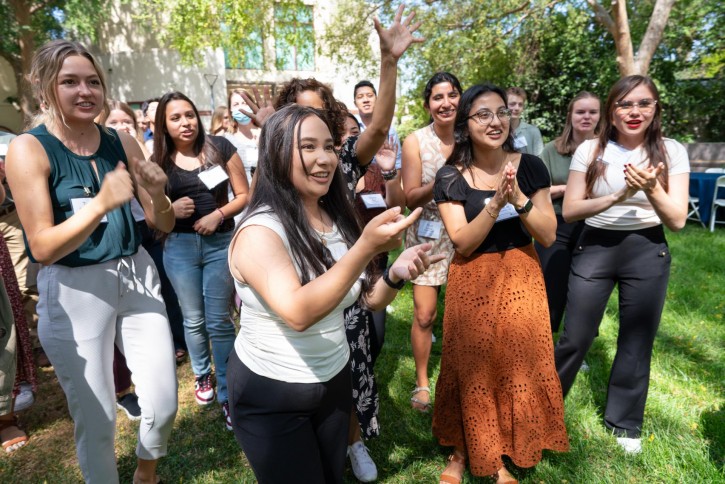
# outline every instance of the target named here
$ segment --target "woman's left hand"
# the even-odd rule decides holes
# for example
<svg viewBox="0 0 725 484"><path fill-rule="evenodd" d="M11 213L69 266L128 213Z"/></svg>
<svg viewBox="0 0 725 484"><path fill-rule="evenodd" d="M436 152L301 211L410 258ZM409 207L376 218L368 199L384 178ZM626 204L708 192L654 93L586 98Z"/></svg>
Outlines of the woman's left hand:
<svg viewBox="0 0 725 484"><path fill-rule="evenodd" d="M136 159L134 166L135 167L134 174L138 185L144 189L152 198L164 196L165 189L167 182L167 176L158 164L141 159Z"/></svg>
<svg viewBox="0 0 725 484"><path fill-rule="evenodd" d="M389 270L389 275L393 283L398 282L401 280L411 280L416 278L425 272L430 265L444 259L445 255L441 254L430 255L426 253L432 248L432 243L424 243L409 248L402 252L391 266Z"/></svg>
<svg viewBox="0 0 725 484"><path fill-rule="evenodd" d="M664 163L659 163L656 168L650 166L643 169L631 164L625 165L624 173L626 183L631 189L642 190L648 193L655 189L658 183L658 176L664 169Z"/></svg>
<svg viewBox="0 0 725 484"><path fill-rule="evenodd" d="M396 60L400 58L412 43L422 43L425 39L421 37L413 37L413 33L420 27L421 22L411 23L415 15L414 12L410 14L401 22L404 5L400 5L395 15L393 24L387 29L384 29L377 17L374 18L374 25L379 37L381 53L383 56L390 55Z"/></svg>
<svg viewBox="0 0 725 484"><path fill-rule="evenodd" d="M201 235L210 235L214 234L217 230L220 224L221 220L221 216L218 210L217 210L199 219L194 223L193 227L195 231Z"/></svg>

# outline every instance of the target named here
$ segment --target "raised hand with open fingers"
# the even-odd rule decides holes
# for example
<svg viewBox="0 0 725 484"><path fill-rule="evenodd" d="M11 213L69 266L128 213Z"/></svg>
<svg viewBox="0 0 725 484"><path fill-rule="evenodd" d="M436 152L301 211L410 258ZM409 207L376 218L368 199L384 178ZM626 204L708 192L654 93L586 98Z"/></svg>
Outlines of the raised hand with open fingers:
<svg viewBox="0 0 725 484"><path fill-rule="evenodd" d="M398 150L398 146L392 137L389 137L375 155L375 160L382 171L390 171L394 169Z"/></svg>
<svg viewBox="0 0 725 484"><path fill-rule="evenodd" d="M414 37L413 34L420 26L421 22L412 23L415 16L414 12L410 13L403 21L402 17L405 5L401 4L396 12L393 23L389 28L385 29L382 25L377 17L374 18L374 25L379 37L382 56L389 55L397 60L402 56L412 43L422 43L425 39L422 37Z"/></svg>
<svg viewBox="0 0 725 484"><path fill-rule="evenodd" d="M240 109L240 111L250 117L254 123L261 128L268 117L272 115L275 111L269 86L266 86L261 94L257 87L252 88L254 99L245 91L241 92L242 97L249 107L251 111L243 109Z"/></svg>

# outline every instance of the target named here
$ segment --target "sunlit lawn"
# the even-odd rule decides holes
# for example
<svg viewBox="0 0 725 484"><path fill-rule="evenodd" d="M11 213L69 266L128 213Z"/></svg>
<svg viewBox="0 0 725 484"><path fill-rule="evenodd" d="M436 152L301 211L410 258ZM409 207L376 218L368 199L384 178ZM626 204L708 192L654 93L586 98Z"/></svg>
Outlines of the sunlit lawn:
<svg viewBox="0 0 725 484"><path fill-rule="evenodd" d="M580 374L566 402L566 419L571 441L571 451L566 454L547 453L544 460L534 469L515 471L522 483L702 483L725 482L725 417L724 404L725 351L725 232L721 229L712 234L695 225L688 225L683 232L669 235L673 263L667 303L654 351L651 382L644 426L645 450L638 456L625 456L601 422L609 369L614 353L617 332L616 296L612 298L599 334L587 359L591 371ZM409 286L393 304L388 320L385 346L376 368L381 397L381 437L367 443L379 468L380 482L399 483L436 482L449 450L439 447L430 432L431 417L410 409L409 397L415 381L409 334L413 306ZM223 429L219 407L200 408L192 400L192 374L187 362L179 368L180 406L170 444L169 456L163 459L158 470L165 482L254 482L254 477L231 433ZM0 457L0 483L43 482L54 483L79 482L80 476L74 450L72 425L53 372L43 371L37 403L21 417L31 436L31 444L13 455ZM136 426L119 413L117 451L122 482L130 482L135 464ZM441 325L437 325L430 370L435 383L440 357ZM467 475L467 482L490 482ZM346 480L356 482L349 469ZM439 320L443 311L441 294Z"/></svg>

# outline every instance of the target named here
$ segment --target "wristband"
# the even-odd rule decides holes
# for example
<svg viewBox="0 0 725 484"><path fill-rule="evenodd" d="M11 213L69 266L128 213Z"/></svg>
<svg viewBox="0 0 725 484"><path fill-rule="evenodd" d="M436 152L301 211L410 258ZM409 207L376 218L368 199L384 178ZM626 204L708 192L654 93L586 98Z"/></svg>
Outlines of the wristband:
<svg viewBox="0 0 725 484"><path fill-rule="evenodd" d="M397 170L398 169L394 168L392 170L388 171L381 171L384 180L387 181L393 180L397 175Z"/></svg>
<svg viewBox="0 0 725 484"><path fill-rule="evenodd" d="M528 198L524 205L520 208L515 208L516 213L520 214L524 214L529 212L532 210L533 206L533 202L529 199Z"/></svg>
<svg viewBox="0 0 725 484"><path fill-rule="evenodd" d="M383 273L382 277L384 282L391 288L397 290L399 290L403 288L407 281L403 279L402 279L397 283L392 282L389 276L389 267L387 267Z"/></svg>
<svg viewBox="0 0 725 484"><path fill-rule="evenodd" d="M221 215L221 219L219 223L219 227L220 226L224 223L225 219L224 213L222 212L220 208L217 208L216 211L218 211Z"/></svg>

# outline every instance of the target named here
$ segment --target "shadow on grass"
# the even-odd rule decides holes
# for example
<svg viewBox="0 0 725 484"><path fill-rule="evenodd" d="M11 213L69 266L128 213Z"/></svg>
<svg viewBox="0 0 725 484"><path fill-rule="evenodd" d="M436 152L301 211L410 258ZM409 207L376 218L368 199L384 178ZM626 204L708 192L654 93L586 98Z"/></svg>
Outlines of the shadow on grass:
<svg viewBox="0 0 725 484"><path fill-rule="evenodd" d="M700 420L704 437L710 442L708 447L710 459L721 472L725 473L725 409L718 409L720 410L709 412L703 412Z"/></svg>

